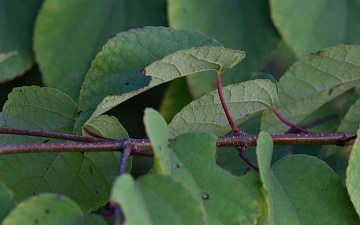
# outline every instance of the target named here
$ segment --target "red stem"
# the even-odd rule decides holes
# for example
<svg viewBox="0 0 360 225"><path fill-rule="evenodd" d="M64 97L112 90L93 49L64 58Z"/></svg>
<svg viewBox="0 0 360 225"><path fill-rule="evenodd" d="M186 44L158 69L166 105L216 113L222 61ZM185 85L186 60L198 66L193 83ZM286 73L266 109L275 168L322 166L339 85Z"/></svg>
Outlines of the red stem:
<svg viewBox="0 0 360 225"><path fill-rule="evenodd" d="M217 86L218 93L220 100L220 101L224 110L226 116L231 127L234 132L234 135L238 135L242 134L242 132L236 125L232 119L227 107L225 100L223 96L222 90L221 75L222 74L218 73L216 74Z"/></svg>
<svg viewBox="0 0 360 225"><path fill-rule="evenodd" d="M297 125L292 123L286 119L286 118L282 116L280 112L274 107L271 108L271 109L280 120L287 125L294 129L304 133L312 133L307 130Z"/></svg>

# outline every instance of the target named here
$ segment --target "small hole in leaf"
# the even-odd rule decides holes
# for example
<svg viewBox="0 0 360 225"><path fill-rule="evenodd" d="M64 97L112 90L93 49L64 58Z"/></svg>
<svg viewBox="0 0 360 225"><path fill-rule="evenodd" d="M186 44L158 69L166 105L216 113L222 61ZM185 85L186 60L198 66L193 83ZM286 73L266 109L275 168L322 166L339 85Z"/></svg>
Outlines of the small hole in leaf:
<svg viewBox="0 0 360 225"><path fill-rule="evenodd" d="M177 169L175 168L180 168L180 166L176 163L175 162L172 166L172 168Z"/></svg>
<svg viewBox="0 0 360 225"><path fill-rule="evenodd" d="M209 195L207 194L203 194L202 197L202 199L207 200L209 199Z"/></svg>
<svg viewBox="0 0 360 225"><path fill-rule="evenodd" d="M129 85L129 82L126 82L125 85Z"/></svg>

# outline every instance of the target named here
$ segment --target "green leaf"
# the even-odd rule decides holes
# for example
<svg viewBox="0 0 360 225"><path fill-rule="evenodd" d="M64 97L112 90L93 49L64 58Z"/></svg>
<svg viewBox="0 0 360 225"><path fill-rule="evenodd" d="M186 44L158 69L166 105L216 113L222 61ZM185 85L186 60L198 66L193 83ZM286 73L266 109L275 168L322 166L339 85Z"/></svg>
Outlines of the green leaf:
<svg viewBox="0 0 360 225"><path fill-rule="evenodd" d="M89 221L86 217L82 212L79 206L73 201L67 197L56 194L43 193L37 196L32 197L24 201L15 208L8 216L3 223L4 225L33 224L50 224L54 225L58 224L61 225L84 224L85 221ZM103 219L97 219L98 224L106 224ZM91 224L87 222L86 224Z"/></svg>
<svg viewBox="0 0 360 225"><path fill-rule="evenodd" d="M278 100L275 106L285 118L296 124L302 121L305 117L313 112L327 102L331 100L360 83L360 46L346 46L342 45L325 49L315 54L308 55L303 57L290 68L280 80L278 84ZM279 133L284 132L289 129L286 124L281 123L279 119L275 116L273 112L269 111L263 114L261 129L273 133Z"/></svg>
<svg viewBox="0 0 360 225"><path fill-rule="evenodd" d="M159 108L159 112L164 116L165 120L169 123L172 119L179 111L193 100L193 99L188 89L185 78L179 78L172 81L167 88L162 100Z"/></svg>
<svg viewBox="0 0 360 225"><path fill-rule="evenodd" d="M274 52L279 41L279 36L274 28L270 17L268 1L239 1L217 0L199 0L195 1L189 0L170 0L168 4L169 20L170 26L179 29L199 31L215 38L227 48L240 49L249 53L246 59L240 65L229 71L222 77L224 85L241 82L248 79L243 75L257 70L265 64L266 64ZM216 83L214 79L207 74L195 74L186 78L189 84L190 90L194 97L198 97L212 90L216 89Z"/></svg>
<svg viewBox="0 0 360 225"><path fill-rule="evenodd" d="M172 157L172 174L196 195L203 198L205 208L208 218L210 224L255 224L258 216L260 216L262 204L263 203L257 174L252 172L247 173L244 177L236 177L217 166L215 161L217 136L210 134L193 132L181 135L172 140L170 146L174 153Z"/></svg>
<svg viewBox="0 0 360 225"><path fill-rule="evenodd" d="M15 208L17 203L16 202L13 198L13 194L4 184L0 182L0 203L1 201L0 208L0 223L2 224L3 219L4 219L13 208Z"/></svg>
<svg viewBox="0 0 360 225"><path fill-rule="evenodd" d="M286 157L277 161L271 168L270 166L271 154L268 147L258 149L261 176L268 196L269 206L269 224L355 224L359 223L359 219L351 204L345 188L341 184L339 177L326 163L314 157L305 155L297 155ZM265 144L270 142L269 137Z"/></svg>
<svg viewBox="0 0 360 225"><path fill-rule="evenodd" d="M202 47L196 47L188 49L177 51L177 52L167 56L162 59L152 63L144 69L145 75L153 77L150 83L152 82L155 84L164 82L179 77L184 76L198 72L206 71L210 70L214 70L218 73L222 74L228 69L233 67L245 58L245 52L216 46L206 46Z"/></svg>
<svg viewBox="0 0 360 225"><path fill-rule="evenodd" d="M0 53L0 63L1 63L14 56L18 54L18 52L16 51L11 51L13 52L4 53Z"/></svg>
<svg viewBox="0 0 360 225"><path fill-rule="evenodd" d="M77 201L84 211L89 212L96 209L108 201L111 185L117 174L120 156L120 152L100 152L82 153L78 152L76 153L37 153L27 154L5 155L0 156L0 179L7 187L13 191L15 200L19 201L27 197L43 192L53 192L66 195ZM21 87L13 90L4 106L0 124L7 127L61 132L67 133L71 133L77 112L77 105L66 95L57 90L50 88L28 87ZM114 118L109 120L103 117L105 122L97 121L90 123L90 127L94 126L100 133L106 137L110 136L116 138L113 132L121 131L120 123L116 129L116 124ZM43 142L46 138L36 138L24 136L6 135L0 135L0 144L16 143L20 144L27 143ZM109 126L106 124L111 121L115 124ZM117 138L123 135L118 134Z"/></svg>
<svg viewBox="0 0 360 225"><path fill-rule="evenodd" d="M8 1L1 1L0 14L0 53L7 53L16 52L18 53L0 64L0 83L12 79L28 71L34 63L34 59L32 49L32 45L33 25L38 11L43 1L39 0L30 1L24 0L16 0Z"/></svg>
<svg viewBox="0 0 360 225"><path fill-rule="evenodd" d="M358 176L358 172L360 168L360 154L359 156L360 146L359 139L356 139L349 159L349 164L347 168L346 175L346 187L347 187L350 198L355 208L358 215L360 215L360 192L358 186L359 188L360 181ZM358 138L360 134L360 129L357 132Z"/></svg>
<svg viewBox="0 0 360 225"><path fill-rule="evenodd" d="M177 114L169 125L170 136L173 137L180 134L192 131L201 131L211 133L218 135L224 135L229 132L231 128L225 115L219 99L217 91L213 91L193 101ZM275 105L277 97L276 85L268 80L252 80L246 82L230 85L222 88L224 97L226 101L230 113L235 123L238 125L244 122L256 114L269 108Z"/></svg>
<svg viewBox="0 0 360 225"><path fill-rule="evenodd" d="M100 1L92 0L80 0L76 1L68 0L59 1L53 0L47 0L44 4L39 14L35 28L34 45L34 49L36 53L36 58L43 75L43 80L46 85L57 88L68 94L72 99L78 99L79 94L79 90L84 80L85 75L89 68L92 60L109 38L113 36L118 32L127 30L131 28L147 26L147 25L162 26L166 25L166 4L164 0L148 1L137 0L133 1L117 0L119 1L109 0Z"/></svg>
<svg viewBox="0 0 360 225"><path fill-rule="evenodd" d="M359 99L355 101L355 102L349 109L344 116L337 129L337 132L345 132L343 131L350 132L356 132L359 127L360 121L360 117L359 119L358 113L360 110L360 99ZM353 146L347 146L343 147L337 146L329 146L326 152L326 156L328 157L333 154L344 150L349 149Z"/></svg>
<svg viewBox="0 0 360 225"><path fill-rule="evenodd" d="M125 215L126 224L185 224L206 224L206 218L202 203L199 198L197 198L182 185L169 176L149 175L143 177L136 182L133 179L129 174L123 174L115 182L111 197L112 201L119 202Z"/></svg>
<svg viewBox="0 0 360 225"><path fill-rule="evenodd" d="M360 28L357 23L360 19L360 15L357 13L360 9L358 2L353 0L347 1L336 1L322 0L318 2L316 7L313 6L313 1L309 0L298 2L275 0L270 1L271 7L271 14L276 27L286 42L295 52L299 56L320 50L326 47L342 44L360 44L359 38L360 32Z"/></svg>
<svg viewBox="0 0 360 225"><path fill-rule="evenodd" d="M88 128L93 132L96 134L100 135L100 136L114 139L118 139L128 137L128 134L124 127L122 126L116 117L112 116L104 115L102 115L95 118L89 122L86 126ZM85 136L89 136L83 129L82 131L82 135Z"/></svg>
<svg viewBox="0 0 360 225"><path fill-rule="evenodd" d="M157 27L145 27L147 28L131 30L127 32L120 33L114 38L110 39L93 61L90 69L87 74L80 93L79 103L79 107L82 112L76 122L75 131L79 130L85 123L130 98L152 87L151 77L146 76L141 72L143 68L151 63L179 50L199 46L222 46L216 40L201 33L188 31L181 31L169 28Z"/></svg>
<svg viewBox="0 0 360 225"><path fill-rule="evenodd" d="M154 154L154 160L156 172L159 174L171 175L170 154L168 148L168 140L169 134L166 122L164 118L155 110L150 108L146 108L144 118L144 123L146 130L147 135L150 139Z"/></svg>

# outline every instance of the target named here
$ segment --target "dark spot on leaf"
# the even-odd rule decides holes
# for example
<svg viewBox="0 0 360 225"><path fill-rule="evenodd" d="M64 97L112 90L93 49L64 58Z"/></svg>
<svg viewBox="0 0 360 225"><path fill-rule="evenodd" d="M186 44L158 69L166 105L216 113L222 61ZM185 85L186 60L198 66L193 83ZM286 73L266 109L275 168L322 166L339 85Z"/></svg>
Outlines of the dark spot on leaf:
<svg viewBox="0 0 360 225"><path fill-rule="evenodd" d="M36 195L36 193L33 193L33 195Z"/></svg>
<svg viewBox="0 0 360 225"><path fill-rule="evenodd" d="M77 112L77 115L80 115L82 112L82 110L81 110Z"/></svg>
<svg viewBox="0 0 360 225"><path fill-rule="evenodd" d="M38 224L38 220L36 220L35 219L34 224Z"/></svg>
<svg viewBox="0 0 360 225"><path fill-rule="evenodd" d="M126 82L125 85L129 85L129 82Z"/></svg>
<svg viewBox="0 0 360 225"><path fill-rule="evenodd" d="M96 191L97 195L99 192L100 191Z"/></svg>
<svg viewBox="0 0 360 225"><path fill-rule="evenodd" d="M180 168L180 166L176 163L175 162L172 166L172 168L177 169L175 168Z"/></svg>
<svg viewBox="0 0 360 225"><path fill-rule="evenodd" d="M159 146L159 150L162 150L162 148L160 144Z"/></svg>
<svg viewBox="0 0 360 225"><path fill-rule="evenodd" d="M45 213L48 214L50 213L50 210L49 209L45 209Z"/></svg>
<svg viewBox="0 0 360 225"><path fill-rule="evenodd" d="M182 8L182 11L184 14L187 13L187 8Z"/></svg>
<svg viewBox="0 0 360 225"><path fill-rule="evenodd" d="M91 165L90 166L90 174L93 175L93 173Z"/></svg>
<svg viewBox="0 0 360 225"><path fill-rule="evenodd" d="M207 194L203 194L202 197L202 199L207 200L209 199L209 195Z"/></svg>
<svg viewBox="0 0 360 225"><path fill-rule="evenodd" d="M112 93L108 95L110 95L111 96L115 94Z"/></svg>
<svg viewBox="0 0 360 225"><path fill-rule="evenodd" d="M47 139L42 142L45 143L49 142L50 139Z"/></svg>

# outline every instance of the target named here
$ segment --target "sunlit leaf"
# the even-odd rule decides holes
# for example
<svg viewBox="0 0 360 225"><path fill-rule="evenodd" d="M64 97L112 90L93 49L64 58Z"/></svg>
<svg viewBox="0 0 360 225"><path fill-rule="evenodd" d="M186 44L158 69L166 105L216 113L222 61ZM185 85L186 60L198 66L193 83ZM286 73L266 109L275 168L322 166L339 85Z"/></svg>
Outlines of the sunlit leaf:
<svg viewBox="0 0 360 225"><path fill-rule="evenodd" d="M79 107L82 111L76 123L75 130L79 130L87 121L107 111L128 99L160 83L151 83L152 79L141 72L147 65L179 50L185 49L197 46L221 46L216 40L201 33L188 31L181 31L169 28L155 27L145 27L147 28L131 30L127 32L120 33L114 38L108 41L92 63L91 67L87 74L81 90L79 102Z"/></svg>
<svg viewBox="0 0 360 225"><path fill-rule="evenodd" d="M157 173L160 174L171 175L170 158L170 153L168 149L168 140L169 134L166 122L164 118L155 110L148 107L145 111L144 119L144 123L146 130L146 132L151 142L153 148L155 168Z"/></svg>
<svg viewBox="0 0 360 225"><path fill-rule="evenodd" d="M36 224L43 225L48 224L57 225L91 224L91 220L94 220L94 217L90 220L85 218L86 217L77 204L72 200L64 196L56 194L51 194L45 193L38 196L32 197L24 201L15 208L5 219L3 223L5 225L32 224ZM96 218L97 224L104 225L107 224L102 218Z"/></svg>
<svg viewBox="0 0 360 225"><path fill-rule="evenodd" d="M212 133L218 135L224 135L230 131L231 129L219 99L217 91L213 91L195 100L181 110L173 119L169 126L170 135L173 137L180 134L192 131L199 131ZM222 88L225 99L230 113L235 123L238 125L249 119L254 115L267 109L275 105L277 98L276 84L275 84L268 80L253 80L237 84L230 85Z"/></svg>
<svg viewBox="0 0 360 225"><path fill-rule="evenodd" d="M210 224L254 224L261 213L261 209L263 202L259 186L258 177L256 173L250 172L242 177L237 177L232 175L218 166L215 161L217 136L210 134L193 132L181 135L172 140L170 147L173 151L172 162L172 174L196 195L202 197L208 218Z"/></svg>
<svg viewBox="0 0 360 225"><path fill-rule="evenodd" d="M107 40L118 33L132 28L141 27L149 25L158 26L166 26L166 4L165 0L156 0L152 1L136 0L132 1L120 0L104 0L100 1L94 0L64 0L60 1L54 0L47 0L44 4L39 14L35 28L34 47L38 63L43 75L43 80L46 85L56 88L66 93L77 102L79 94L79 90L84 80L85 74L89 70L91 62Z"/></svg>
<svg viewBox="0 0 360 225"><path fill-rule="evenodd" d="M39 9L43 1L44 0L35 0L31 1L23 0L2 0L0 3L0 53L6 53L12 56L5 61L4 62L3 54L0 55L0 62L3 61L0 65L0 82L3 82L12 79L17 76L21 75L27 70L29 70L34 63L34 58L32 48L33 25ZM15 52L17 54L11 54Z"/></svg>
<svg viewBox="0 0 360 225"><path fill-rule="evenodd" d="M328 48L314 54L307 55L303 57L290 68L280 80L278 84L278 100L275 106L285 118L296 124L302 121L308 115L313 112L327 102L331 100L355 86L360 84L360 46L348 46L343 45ZM285 124L281 123L279 119L270 111L263 114L261 129L273 133L279 133L284 132L289 129Z"/></svg>
<svg viewBox="0 0 360 225"><path fill-rule="evenodd" d="M37 153L27 154L5 155L0 155L0 179L7 187L13 191L15 200L19 201L30 196L44 192L51 192L64 194L76 200L83 210L87 212L94 210L108 201L110 191L110 187L117 174L120 156L120 152L100 152L82 153L79 152L75 153ZM61 132L67 133L71 133L77 112L77 105L66 95L57 90L50 88L41 88L32 86L28 87L17 88L9 95L9 99L5 104L3 110L0 124L7 127ZM96 121L89 126L96 128L98 132L106 137L118 138L124 137L121 133L116 136L114 133L121 130L121 125L116 126L115 120L109 120L103 117L98 118L104 120L104 122ZM15 135L0 135L0 144L18 143L18 144L42 142L47 139ZM110 121L115 122L110 126L106 125Z"/></svg>
<svg viewBox="0 0 360 225"><path fill-rule="evenodd" d="M168 2L169 22L170 26L179 29L200 31L215 38L227 48L240 49L248 53L247 57L240 65L229 71L222 77L224 85L241 82L247 80L247 74L257 70L265 64L276 49L279 38L270 18L268 1L251 1L217 0L170 0ZM189 84L190 90L194 97L198 97L216 88L216 80L207 74L195 74L186 78Z"/></svg>
<svg viewBox="0 0 360 225"><path fill-rule="evenodd" d="M202 203L199 198L197 198L181 184L170 177L157 175L148 175L140 178L136 183L130 175L124 174L119 177L115 182L111 197L112 201L118 202L120 204L125 216L126 224L157 224L172 224L176 225L201 224L207 224L204 209Z"/></svg>
<svg viewBox="0 0 360 225"><path fill-rule="evenodd" d="M318 1L316 7L313 6L311 0L307 0L299 2L292 1L272 0L271 2L271 14L275 25L288 45L293 49L298 56L315 52L329 46L332 46L342 44L360 44L359 35L360 37L360 28L357 23L360 19L360 14L357 12L360 10L360 6L356 0L342 1L338 1L324 0Z"/></svg>

